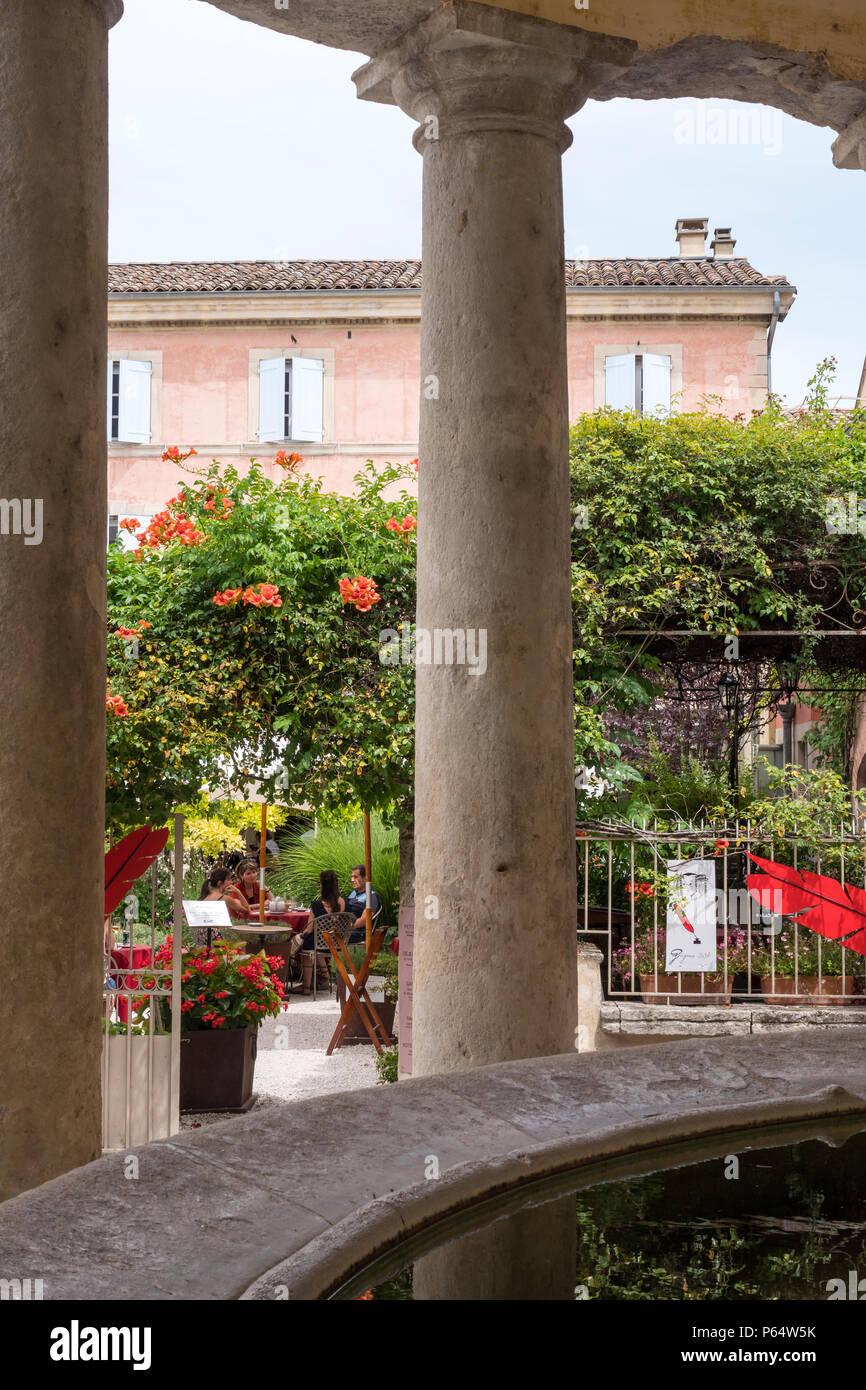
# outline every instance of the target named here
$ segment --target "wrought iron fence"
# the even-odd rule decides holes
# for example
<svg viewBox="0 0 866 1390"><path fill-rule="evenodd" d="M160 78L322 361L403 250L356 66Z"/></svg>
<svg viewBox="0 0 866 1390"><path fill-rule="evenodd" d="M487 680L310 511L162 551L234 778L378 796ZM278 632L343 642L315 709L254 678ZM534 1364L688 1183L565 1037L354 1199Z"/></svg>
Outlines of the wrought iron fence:
<svg viewBox="0 0 866 1390"><path fill-rule="evenodd" d="M586 821L577 826L578 934L602 947L605 997L659 1004L800 1003L827 1005L866 1003L863 980L866 957L866 893L857 898L866 886L866 837L858 824L840 825L837 833L819 837L791 832L770 841L764 828L747 820L720 826L690 822L667 825ZM693 930L676 902L677 871L668 867L691 859L712 859L715 866L715 968L709 971L671 967L665 956L672 916ZM777 879L750 859L750 855L794 870L799 879ZM833 938L818 933L807 924L811 914L813 921L835 921ZM853 940L860 949L844 945Z"/></svg>
<svg viewBox="0 0 866 1390"><path fill-rule="evenodd" d="M133 944L131 931L129 945L109 944L104 957L102 1024L103 1036L102 1058L103 1152L116 1152L179 1132L180 1072L180 1027L171 1029L173 1001L181 998L181 952L174 950L172 965L166 968L157 961L157 952L164 938L157 912L157 863L150 869L150 943ZM178 941L182 933L183 865L183 816L175 817L173 874L174 884L173 927Z"/></svg>

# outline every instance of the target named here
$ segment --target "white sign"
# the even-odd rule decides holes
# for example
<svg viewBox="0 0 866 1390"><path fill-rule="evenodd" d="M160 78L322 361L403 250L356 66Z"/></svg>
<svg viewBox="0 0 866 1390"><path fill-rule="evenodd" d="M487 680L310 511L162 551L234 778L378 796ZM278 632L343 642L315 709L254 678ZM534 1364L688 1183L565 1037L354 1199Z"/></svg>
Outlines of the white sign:
<svg viewBox="0 0 866 1390"><path fill-rule="evenodd" d="M669 885L666 922L666 972L671 973L686 971L714 972L717 966L716 933L716 865L714 859L666 860Z"/></svg>
<svg viewBox="0 0 866 1390"><path fill-rule="evenodd" d="M213 927L232 926L227 903L217 900L195 900L191 901L183 900L183 908L187 923L191 927Z"/></svg>

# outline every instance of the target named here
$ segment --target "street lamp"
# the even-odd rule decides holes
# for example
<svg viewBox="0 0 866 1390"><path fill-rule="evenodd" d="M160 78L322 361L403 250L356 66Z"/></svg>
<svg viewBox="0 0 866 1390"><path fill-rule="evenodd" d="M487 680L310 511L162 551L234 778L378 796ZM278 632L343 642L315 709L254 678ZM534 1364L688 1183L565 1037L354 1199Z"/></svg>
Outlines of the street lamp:
<svg viewBox="0 0 866 1390"><path fill-rule="evenodd" d="M720 700L726 712L731 715L736 711L738 696L739 681L733 671L729 668L720 679L717 686Z"/></svg>
<svg viewBox="0 0 866 1390"><path fill-rule="evenodd" d="M787 767L793 765L793 722L796 708L791 699L798 690L800 671L798 657L789 649L780 656L776 663L776 668L780 693L785 702L778 705L778 710L783 726L783 765Z"/></svg>

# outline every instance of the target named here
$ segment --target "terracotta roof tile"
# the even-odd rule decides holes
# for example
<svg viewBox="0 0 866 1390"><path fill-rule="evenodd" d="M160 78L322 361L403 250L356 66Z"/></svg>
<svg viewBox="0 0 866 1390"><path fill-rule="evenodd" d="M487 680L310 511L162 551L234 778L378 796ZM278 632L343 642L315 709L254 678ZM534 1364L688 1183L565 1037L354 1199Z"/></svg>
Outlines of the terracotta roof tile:
<svg viewBox="0 0 866 1390"><path fill-rule="evenodd" d="M115 294L170 293L209 293L341 291L418 290L421 284L420 260L344 261L303 261L270 262L117 264L109 266L109 292ZM787 286L785 276L764 276L742 258L718 261L711 259L627 259L565 261L567 287L712 287Z"/></svg>

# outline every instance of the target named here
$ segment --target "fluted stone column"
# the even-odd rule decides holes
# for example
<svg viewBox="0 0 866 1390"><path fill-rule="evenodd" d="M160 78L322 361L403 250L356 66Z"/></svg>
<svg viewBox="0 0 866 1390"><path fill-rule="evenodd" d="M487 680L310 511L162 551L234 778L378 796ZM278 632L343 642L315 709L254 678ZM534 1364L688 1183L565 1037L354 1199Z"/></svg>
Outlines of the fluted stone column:
<svg viewBox="0 0 866 1390"><path fill-rule="evenodd" d="M107 122L107 29L121 16L121 0L6 0L0 11L0 572L0 830L5 888L0 926L0 1196L7 1197L93 1158L100 1152L100 1004L103 907L106 475Z"/></svg>
<svg viewBox="0 0 866 1390"><path fill-rule="evenodd" d="M469 7L470 30L462 29L459 15L434 16L401 49L372 61L355 76L361 96L395 101L419 123L413 140L423 159L422 394L420 432L417 624L431 636L429 661L421 648L416 687L414 1075L571 1050L576 1026L572 643L564 257L560 155L571 139L563 118L583 103L583 64L544 26L521 20L514 43L508 17L487 18ZM466 633L466 661L457 642L435 641L436 629Z"/></svg>

